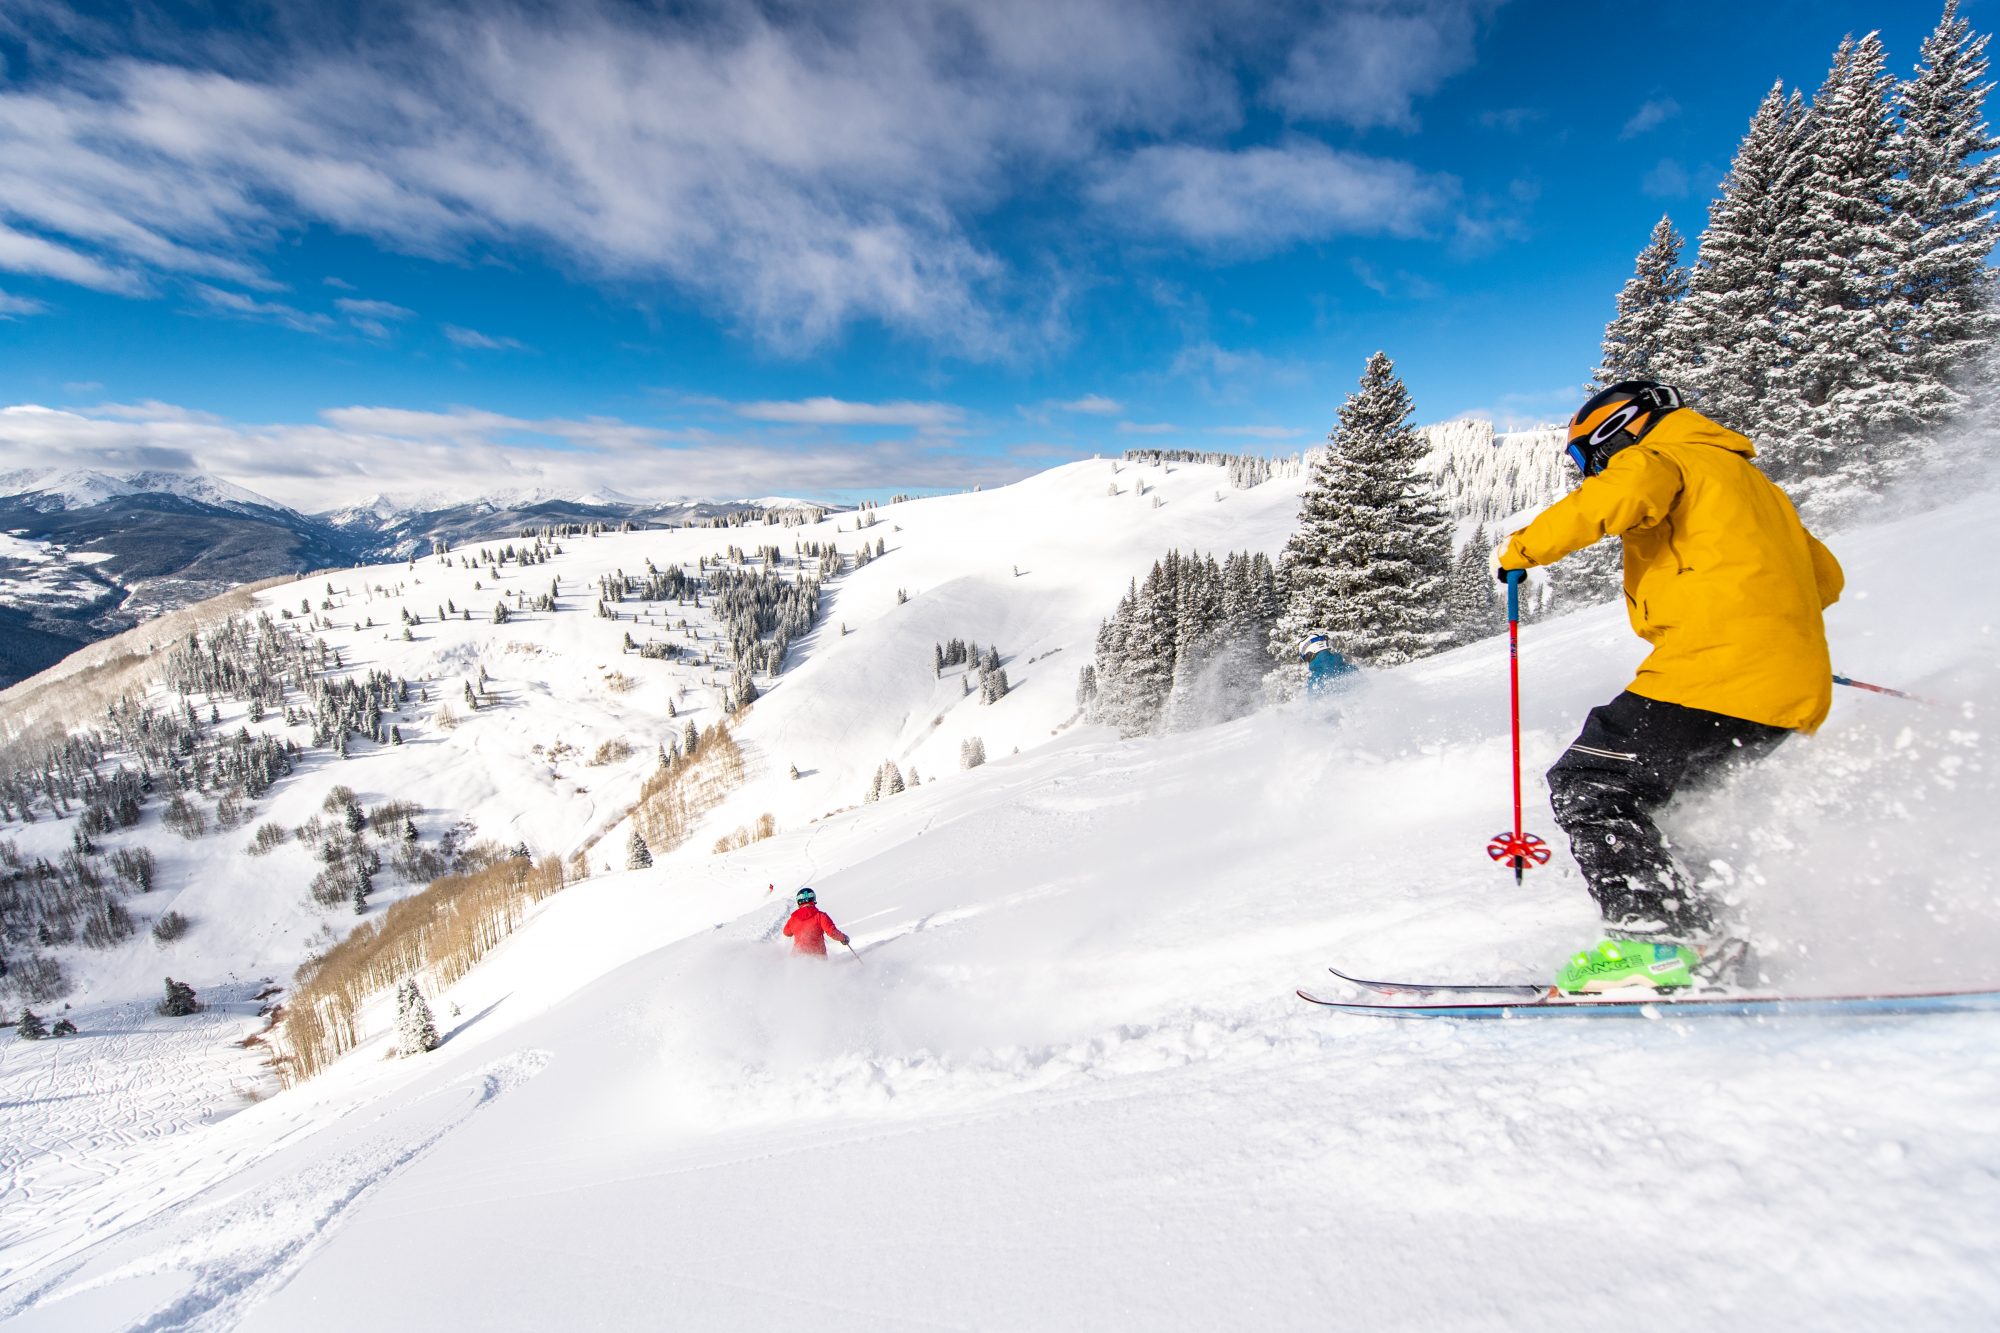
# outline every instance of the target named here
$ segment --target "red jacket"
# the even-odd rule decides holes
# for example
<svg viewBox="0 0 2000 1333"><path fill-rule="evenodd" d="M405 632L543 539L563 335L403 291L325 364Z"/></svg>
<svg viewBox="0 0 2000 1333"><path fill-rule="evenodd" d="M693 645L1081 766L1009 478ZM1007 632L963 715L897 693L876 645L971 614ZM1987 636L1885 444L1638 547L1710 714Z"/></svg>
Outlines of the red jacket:
<svg viewBox="0 0 2000 1333"><path fill-rule="evenodd" d="M848 944L848 937L840 931L831 918L811 903L799 906L784 925L783 934L794 939L794 949L796 953L826 956L825 938L829 936L843 945Z"/></svg>

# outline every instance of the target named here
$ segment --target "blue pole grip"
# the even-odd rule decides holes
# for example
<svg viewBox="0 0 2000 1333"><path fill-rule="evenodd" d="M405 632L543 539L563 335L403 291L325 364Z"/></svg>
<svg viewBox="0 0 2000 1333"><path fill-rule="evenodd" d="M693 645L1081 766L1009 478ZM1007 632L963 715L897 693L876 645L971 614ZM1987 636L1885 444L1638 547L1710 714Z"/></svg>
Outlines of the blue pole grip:
<svg viewBox="0 0 2000 1333"><path fill-rule="evenodd" d="M1508 570L1506 583L1507 591L1507 618L1511 621L1519 621L1519 589L1525 577L1525 571L1515 570Z"/></svg>

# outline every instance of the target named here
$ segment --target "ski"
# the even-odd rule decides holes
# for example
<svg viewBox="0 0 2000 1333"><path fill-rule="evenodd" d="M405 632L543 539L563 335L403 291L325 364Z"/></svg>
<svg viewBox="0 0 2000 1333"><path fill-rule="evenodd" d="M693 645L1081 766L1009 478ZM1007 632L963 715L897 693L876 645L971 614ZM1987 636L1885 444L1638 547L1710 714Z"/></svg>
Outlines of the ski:
<svg viewBox="0 0 2000 1333"><path fill-rule="evenodd" d="M1504 1019L1544 1016L1615 1017L1656 1019L1704 1016L1902 1014L2000 1009L2000 990L1965 990L1844 995L1730 994L1707 993L1679 996L1667 991L1640 996L1600 995L1568 995L1545 988L1532 998L1443 1003L1395 1003L1327 998L1302 989L1296 994L1315 1005L1347 1013L1369 1016L1423 1018Z"/></svg>
<svg viewBox="0 0 2000 1333"><path fill-rule="evenodd" d="M1328 971L1341 980L1355 986L1387 995L1404 994L1428 995L1446 993L1500 994L1530 998L1541 995L1548 988L1538 983L1479 983L1421 982L1370 980L1348 975L1337 968L1329 967Z"/></svg>

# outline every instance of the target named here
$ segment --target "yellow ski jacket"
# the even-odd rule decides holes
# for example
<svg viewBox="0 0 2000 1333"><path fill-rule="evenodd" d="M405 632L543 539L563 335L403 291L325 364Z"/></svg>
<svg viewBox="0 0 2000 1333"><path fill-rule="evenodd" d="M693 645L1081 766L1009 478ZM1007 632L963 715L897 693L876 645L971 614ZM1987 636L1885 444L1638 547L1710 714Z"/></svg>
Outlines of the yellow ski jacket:
<svg viewBox="0 0 2000 1333"><path fill-rule="evenodd" d="M1605 468L1509 538L1499 563L1510 570L1550 564L1611 534L1623 540L1623 586L1631 627L1653 647L1628 689L1644 697L1811 733L1825 720L1831 704L1831 668L1821 612L1841 595L1844 575L1831 552L1805 529L1789 499L1749 461L1756 452L1749 439L1685 408L1667 415L1642 441L1615 454Z"/></svg>

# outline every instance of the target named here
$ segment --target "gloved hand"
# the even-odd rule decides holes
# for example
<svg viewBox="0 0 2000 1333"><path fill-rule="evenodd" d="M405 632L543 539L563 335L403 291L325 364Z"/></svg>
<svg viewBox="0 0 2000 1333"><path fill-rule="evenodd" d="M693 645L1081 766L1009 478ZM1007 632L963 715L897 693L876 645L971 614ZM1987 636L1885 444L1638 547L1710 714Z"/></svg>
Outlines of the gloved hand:
<svg viewBox="0 0 2000 1333"><path fill-rule="evenodd" d="M1525 574L1525 570L1510 570L1503 565L1502 561L1507 552L1509 543L1503 541L1492 553L1491 562L1497 582L1503 585L1507 584L1510 574L1518 573Z"/></svg>

